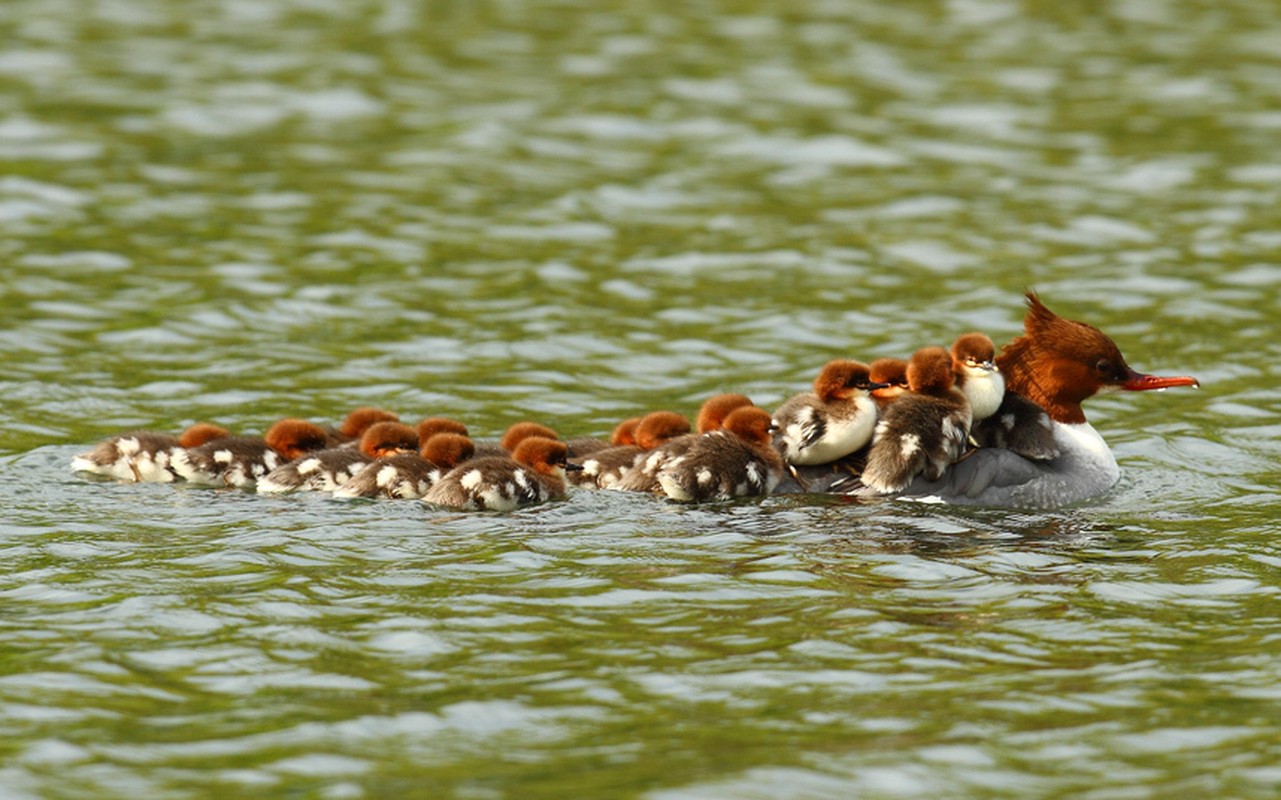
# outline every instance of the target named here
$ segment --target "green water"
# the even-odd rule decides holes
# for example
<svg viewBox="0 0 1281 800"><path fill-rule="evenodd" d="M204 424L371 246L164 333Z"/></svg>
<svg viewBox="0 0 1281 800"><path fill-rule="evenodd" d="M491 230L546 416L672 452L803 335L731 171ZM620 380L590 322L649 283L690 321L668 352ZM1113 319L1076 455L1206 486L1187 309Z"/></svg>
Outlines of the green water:
<svg viewBox="0 0 1281 800"><path fill-rule="evenodd" d="M1271 2L664 2L8 1L0 12L0 791L7 798L419 798L1274 797L1281 791L1281 616L1278 612L1281 311L1281 10ZM201 418L253 433L285 414L332 421L357 404L461 417L480 436L532 417L571 435L606 433L618 419L660 406L690 412L713 391L744 391L767 408L806 386L828 358L901 355L976 328L1004 341L1020 328L1022 289L1033 286L1055 310L1108 330L1137 369L1199 376L1203 390L1095 398L1086 409L1123 466L1119 487L1085 506L1045 515L789 497L697 509L600 492L509 515L439 515L412 503L363 503L92 482L68 473L71 455L126 427L174 430Z"/></svg>

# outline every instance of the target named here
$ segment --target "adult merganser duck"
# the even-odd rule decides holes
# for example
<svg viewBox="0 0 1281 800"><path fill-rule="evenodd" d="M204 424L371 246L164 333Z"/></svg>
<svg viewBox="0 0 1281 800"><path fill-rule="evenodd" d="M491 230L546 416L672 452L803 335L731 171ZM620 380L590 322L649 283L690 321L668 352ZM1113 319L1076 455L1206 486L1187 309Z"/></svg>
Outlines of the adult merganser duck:
<svg viewBox="0 0 1281 800"><path fill-rule="evenodd" d="M755 405L747 396L735 393L723 393L711 397L702 404L698 413L695 428L698 433L678 436L655 448L641 459L615 484L607 488L620 491L658 493L663 490L657 479L658 470L669 460L685 452L702 434L720 429L725 419L736 409Z"/></svg>
<svg viewBox="0 0 1281 800"><path fill-rule="evenodd" d="M305 420L288 418L274 423L262 437L238 436L217 437L198 446L175 452L171 464L173 469L181 477L194 484L211 486L252 487L257 481L283 462L324 446L330 439L328 432L319 426Z"/></svg>
<svg viewBox="0 0 1281 800"><path fill-rule="evenodd" d="M900 492L919 474L935 480L966 451L971 420L970 405L965 395L954 384L952 356L940 346L919 349L909 361L907 375L910 392L895 400L877 424L871 448L860 479L865 487L880 493Z"/></svg>
<svg viewBox="0 0 1281 800"><path fill-rule="evenodd" d="M257 491L261 494L278 494L299 491L335 491L377 458L404 452L415 452L418 448L418 438L414 429L400 422L381 421L370 425L361 437L358 448L342 445L311 451L273 468L257 482Z"/></svg>
<svg viewBox="0 0 1281 800"><path fill-rule="evenodd" d="M989 337L981 333L968 333L957 338L950 349L956 386L965 396L969 404L971 415L971 425L991 417L1001 405L1005 394L1005 381L995 363L995 346Z"/></svg>
<svg viewBox="0 0 1281 800"><path fill-rule="evenodd" d="M893 358L882 358L872 361L869 365L869 377L872 382L883 384L881 388L874 389L871 394L881 412L897 398L908 391L908 387L906 374L908 363L907 359Z"/></svg>
<svg viewBox="0 0 1281 800"><path fill-rule="evenodd" d="M425 441L419 453L400 453L375 459L333 493L336 498L384 497L406 499L419 499L449 471L473 457L474 445L466 435L444 432L435 434Z"/></svg>
<svg viewBox="0 0 1281 800"><path fill-rule="evenodd" d="M691 429L690 423L683 415L669 411L655 411L644 416L636 426L632 436L633 444L616 446L595 452L583 459L573 459L584 467L581 471L572 472L569 477L572 483L579 486L606 489L614 487L626 476L643 454L675 438L689 434Z"/></svg>
<svg viewBox="0 0 1281 800"><path fill-rule="evenodd" d="M196 447L211 440L229 435L227 429L204 422L194 424L177 436L167 433L141 430L118 434L101 442L91 450L72 457L71 470L81 471L132 482L174 482L179 476L171 467L174 453L189 447Z"/></svg>
<svg viewBox="0 0 1281 800"><path fill-rule="evenodd" d="M904 497L932 497L951 503L1009 507L1054 508L1106 493L1119 479L1119 467L1105 441L1087 421L1080 404L1102 390L1145 391L1200 384L1193 376L1158 377L1133 371L1111 338L1091 325L1061 318L1044 306L1035 293L1028 292L1023 334L1005 346L995 360L1006 380L1008 397L1012 392L1031 401L1046 411L1058 456L1048 461L1032 461L1006 449L983 447L952 466L938 481L918 479L903 491Z"/></svg>
<svg viewBox="0 0 1281 800"><path fill-rule="evenodd" d="M568 462L568 446L563 442L542 437L529 437L520 442L510 457L497 456L472 459L454 468L422 497L425 504L462 510L480 510L509 511L562 496L565 492L565 471L582 468Z"/></svg>
<svg viewBox="0 0 1281 800"><path fill-rule="evenodd" d="M664 493L671 499L683 502L703 502L769 494L781 479L784 468L783 460L773 446L774 425L769 413L754 406L744 406L730 413L724 420L722 428L698 436L686 452L670 459L658 470L657 479Z"/></svg>
<svg viewBox="0 0 1281 800"><path fill-rule="evenodd" d="M773 414L773 423L777 431L774 443L789 464L811 465L830 463L864 447L871 439L878 415L876 404L869 393L888 385L871 381L868 366L857 361L838 359L826 363L813 383L814 392L795 395L784 402Z"/></svg>

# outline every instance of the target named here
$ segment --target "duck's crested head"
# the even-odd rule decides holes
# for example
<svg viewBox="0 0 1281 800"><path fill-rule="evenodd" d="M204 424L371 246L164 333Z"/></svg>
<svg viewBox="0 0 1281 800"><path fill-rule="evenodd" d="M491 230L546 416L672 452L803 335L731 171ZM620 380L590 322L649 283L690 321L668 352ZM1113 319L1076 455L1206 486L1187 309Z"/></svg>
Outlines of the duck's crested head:
<svg viewBox="0 0 1281 800"><path fill-rule="evenodd" d="M698 414L696 422L696 428L699 433L704 433L722 428L724 421L730 413L737 409L754 405L750 398L742 394L728 393L713 395L703 403Z"/></svg>
<svg viewBox="0 0 1281 800"><path fill-rule="evenodd" d="M264 434L264 439L268 446L286 460L292 460L306 453L321 449L329 444L329 436L323 428L309 421L295 418L286 418L273 423Z"/></svg>
<svg viewBox="0 0 1281 800"><path fill-rule="evenodd" d="M1033 291L1026 294L1028 308L1024 320L1024 333L1004 346L995 361L1005 376L1008 389L1026 397L1042 406L1053 420L1066 423L1084 423L1085 418L1081 403L1101 390L1112 389L1139 391L1185 386L1199 386L1198 380L1189 376L1161 377L1137 372L1130 367L1114 341L1106 334L1092 325L1060 317L1045 306Z"/></svg>
<svg viewBox="0 0 1281 800"><path fill-rule="evenodd" d="M763 409L753 406L746 406L735 409L726 416L722 428L727 431L751 443L760 445L771 446L774 428L773 422L769 413Z"/></svg>
<svg viewBox="0 0 1281 800"><path fill-rule="evenodd" d="M359 446L360 450L370 457L375 458L407 452L417 452L419 447L418 437L414 428L399 422L383 421L374 423L367 428L361 437Z"/></svg>
<svg viewBox="0 0 1281 800"><path fill-rule="evenodd" d="M559 437L555 431L548 427L535 422L523 421L514 424L507 428L500 442L501 448L513 453L522 441L532 437L538 437L557 441Z"/></svg>
<svg viewBox="0 0 1281 800"><path fill-rule="evenodd" d="M231 432L220 426L205 422L198 422L185 429L179 437L180 446L184 448L191 448L198 447L210 441L228 436Z"/></svg>
<svg viewBox="0 0 1281 800"><path fill-rule="evenodd" d="M416 430L420 442L427 443L434 435L442 433L452 433L466 437L470 435L467 426L461 422L450 418L442 417L428 417L421 420L416 426Z"/></svg>
<svg viewBox="0 0 1281 800"><path fill-rule="evenodd" d="M637 427L641 421L642 417L632 417L622 421L617 424L611 433L610 440L611 445L616 446L632 446L636 445L636 440L635 436Z"/></svg>
<svg viewBox="0 0 1281 800"><path fill-rule="evenodd" d="M532 436L524 439L518 444L512 454L512 458L519 463L544 474L558 475L567 469L581 469L581 465L569 464L569 446L563 442L540 436Z"/></svg>
<svg viewBox="0 0 1281 800"><path fill-rule="evenodd" d="M910 390L914 393L935 396L945 395L954 385L952 358L948 351L941 347L925 347L914 352L907 366L907 379Z"/></svg>
<svg viewBox="0 0 1281 800"><path fill-rule="evenodd" d="M399 415L383 409L372 407L358 407L350 412L345 418L339 430L342 436L349 440L359 440L372 425L381 422L399 422Z"/></svg>
<svg viewBox="0 0 1281 800"><path fill-rule="evenodd" d="M450 432L435 433L423 442L420 454L425 460L442 469L451 469L461 463L473 457L475 448L471 439L466 435Z"/></svg>
<svg viewBox="0 0 1281 800"><path fill-rule="evenodd" d="M824 401L847 400L861 393L865 395L876 389L885 388L886 384L872 380L869 367L861 362L847 359L837 359L828 362L822 369L813 384L815 394Z"/></svg>
<svg viewBox="0 0 1281 800"><path fill-rule="evenodd" d="M661 410L649 413L642 418L636 429L634 438L636 445L646 450L650 450L673 438L690 433L691 427L687 418L680 414L672 411Z"/></svg>

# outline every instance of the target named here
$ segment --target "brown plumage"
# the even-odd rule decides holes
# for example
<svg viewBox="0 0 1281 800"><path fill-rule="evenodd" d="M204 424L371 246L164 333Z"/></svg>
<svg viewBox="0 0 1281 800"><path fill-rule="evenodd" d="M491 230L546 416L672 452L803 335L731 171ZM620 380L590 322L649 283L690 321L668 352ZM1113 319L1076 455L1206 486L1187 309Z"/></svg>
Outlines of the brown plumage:
<svg viewBox="0 0 1281 800"><path fill-rule="evenodd" d="M180 438L168 433L142 430L125 432L105 439L89 450L73 457L71 467L73 471L85 472L131 482L172 482L178 475L169 467L174 453L182 449Z"/></svg>
<svg viewBox="0 0 1281 800"><path fill-rule="evenodd" d="M581 471L571 473L569 479L576 485L594 488L612 488L625 477L642 454L657 447L674 438L688 434L690 430L689 421L682 415L669 411L655 411L645 416L635 428L632 438L635 444L612 447L596 452L583 459L573 459L584 467Z"/></svg>
<svg viewBox="0 0 1281 800"><path fill-rule="evenodd" d="M930 347L916 351L910 360L907 372L910 391L891 404L878 424L861 480L865 486L882 493L898 492L906 488L917 475L923 474L930 480L936 480L950 464L964 453L970 425L969 405L963 393L955 388L951 356L944 348Z"/></svg>
<svg viewBox="0 0 1281 800"><path fill-rule="evenodd" d="M499 441L481 441L475 442L475 458L492 457L509 457L523 440L534 437L559 440L558 434L550 428L544 425L529 421L522 421L513 424L506 429Z"/></svg>
<svg viewBox="0 0 1281 800"><path fill-rule="evenodd" d="M226 429L212 423L200 422L192 425L183 431L179 438L180 446L184 448L196 447L218 438L229 436L230 432Z"/></svg>
<svg viewBox="0 0 1281 800"><path fill-rule="evenodd" d="M418 450L417 431L401 422L383 421L371 424L362 435L357 447L342 445L311 452L273 469L258 481L257 492L264 494L277 494L298 491L334 491L345 484L377 458Z"/></svg>
<svg viewBox="0 0 1281 800"><path fill-rule="evenodd" d="M1142 390L1198 384L1190 377L1161 378L1140 374L1129 367L1114 340L1092 325L1060 317L1045 306L1034 292L1026 293L1027 309L1024 320L1024 334L1005 345L995 360L1005 379L1007 391L1000 407L990 418L975 426L974 437L981 445L1003 447L1034 460L1053 460L1059 456L1050 421L1076 425L1086 421L1081 403L1105 387Z"/></svg>
<svg viewBox="0 0 1281 800"><path fill-rule="evenodd" d="M467 426L461 422L450 418L442 417L428 417L421 420L415 428L420 442L424 444L437 434L444 433L452 433L466 437L470 436Z"/></svg>
<svg viewBox="0 0 1281 800"><path fill-rule="evenodd" d="M322 449L330 443L330 436L324 429L314 423L302 419L286 418L273 423L267 430L263 437L268 446L277 453L286 461L292 460L310 452Z"/></svg>
<svg viewBox="0 0 1281 800"><path fill-rule="evenodd" d="M428 491L423 500L426 504L462 510L484 510L507 511L563 496L565 491L564 471L579 468L568 463L568 446L562 442L541 437L530 437L521 441L510 457L487 457L470 460L453 469Z"/></svg>
<svg viewBox="0 0 1281 800"><path fill-rule="evenodd" d="M348 414L337 431L336 441L358 441L367 429L378 422L399 422L399 416L392 412L382 409L371 407L358 407Z"/></svg>
<svg viewBox="0 0 1281 800"><path fill-rule="evenodd" d="M657 480L663 492L671 499L683 502L702 502L768 494L776 486L782 475L784 466L781 458L772 445L773 424L769 413L755 407L739 407L724 418L722 429L699 435L685 452L667 461L657 472Z"/></svg>
<svg viewBox="0 0 1281 800"><path fill-rule="evenodd" d="M881 412L901 395L908 391L907 374L908 360L896 358L882 358L872 361L869 365L869 377L874 382L888 384L884 387L873 390L871 394Z"/></svg>
<svg viewBox="0 0 1281 800"><path fill-rule="evenodd" d="M386 496L390 498L419 499L450 470L472 457L475 448L469 438L458 433L436 433L425 442L418 453L402 453L376 458L334 492L334 497L347 498Z"/></svg>
<svg viewBox="0 0 1281 800"><path fill-rule="evenodd" d="M626 446L636 444L635 432L641 421L642 417L632 417L619 422L611 432L610 441L613 446Z"/></svg>
<svg viewBox="0 0 1281 800"><path fill-rule="evenodd" d="M784 402L772 415L776 429L775 445L790 464L813 465L830 463L862 448L870 441L878 416L877 407L869 393L883 386L871 380L868 366L854 360L838 359L827 363L815 379L812 392L795 395Z"/></svg>
<svg viewBox="0 0 1281 800"><path fill-rule="evenodd" d="M979 422L992 416L1000 406L1005 393L1004 378L994 362L995 348L991 339L983 333L968 333L957 338L950 349L956 386L965 395L970 407L972 422Z"/></svg>
<svg viewBox="0 0 1281 800"><path fill-rule="evenodd" d="M739 408L755 405L746 395L731 393L722 393L708 398L701 406L697 416L695 428L698 433L704 433L721 428L726 417L733 411Z"/></svg>
<svg viewBox="0 0 1281 800"><path fill-rule="evenodd" d="M250 488L284 460L279 452L260 437L230 435L213 439L195 447L175 452L171 466L178 475L191 483L210 486L228 486L240 488ZM294 449L293 445L282 438L277 438L277 448Z"/></svg>
<svg viewBox="0 0 1281 800"><path fill-rule="evenodd" d="M1080 404L1106 386L1122 387L1136 373L1130 368L1113 340L1094 326L1059 317L1043 305L1035 293L1027 292L1028 309L1024 321L1025 334L1004 345L996 361L1005 377L1008 389L1026 398L1044 409L1053 420L1066 423L1078 423L1086 421ZM1038 381L1037 371L1047 366L1054 371L1055 381Z"/></svg>
<svg viewBox="0 0 1281 800"><path fill-rule="evenodd" d="M735 410L744 407L754 407L752 401L743 394L717 394L703 402L697 417L696 429L698 433L675 437L644 455L615 485L608 487L615 490L654 493L663 491L657 479L658 472L665 462L686 452L700 434L720 429L727 416Z"/></svg>

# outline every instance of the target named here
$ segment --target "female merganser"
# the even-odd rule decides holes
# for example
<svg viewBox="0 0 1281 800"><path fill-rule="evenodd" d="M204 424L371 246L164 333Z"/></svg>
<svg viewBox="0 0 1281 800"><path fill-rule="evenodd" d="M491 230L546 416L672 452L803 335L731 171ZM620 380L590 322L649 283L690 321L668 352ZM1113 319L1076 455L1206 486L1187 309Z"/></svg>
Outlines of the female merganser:
<svg viewBox="0 0 1281 800"><path fill-rule="evenodd" d="M994 361L995 348L991 339L983 333L968 333L957 338L950 349L956 386L965 396L969 403L971 415L971 426L992 416L1000 406L1005 394L1005 381Z"/></svg>
<svg viewBox="0 0 1281 800"><path fill-rule="evenodd" d="M398 422L382 421L369 426L361 437L358 448L342 445L316 450L273 468L258 481L257 490L259 494L277 494L298 491L335 491L377 458L403 452L415 452L418 448L417 434L413 428Z"/></svg>
<svg viewBox="0 0 1281 800"><path fill-rule="evenodd" d="M582 468L568 462L568 446L562 442L541 437L530 437L522 440L510 457L495 456L473 459L453 468L422 497L425 504L462 510L480 510L509 511L562 496L565 492L565 471Z"/></svg>
<svg viewBox="0 0 1281 800"><path fill-rule="evenodd" d="M669 460L685 452L698 439L699 435L720 429L727 416L738 408L754 406L753 402L745 395L733 393L722 393L707 399L701 406L696 422L696 433L672 438L637 461L624 477L608 488L613 490L652 493L662 492L662 488L657 479L658 470Z"/></svg>
<svg viewBox="0 0 1281 800"><path fill-rule="evenodd" d="M908 391L908 387L906 374L908 363L907 359L891 358L882 358L872 361L869 365L869 377L872 382L883 384L882 388L874 389L871 394L878 407L878 412L882 412L897 398Z"/></svg>
<svg viewBox="0 0 1281 800"><path fill-rule="evenodd" d="M285 461L296 458L309 451L323 447L330 439L328 433L319 426L305 420L289 418L274 423L262 437L228 436L213 439L198 446L175 452L171 466L179 476L194 484L211 486L252 487L258 480Z"/></svg>
<svg viewBox="0 0 1281 800"><path fill-rule="evenodd" d="M474 453L474 445L466 435L445 432L433 435L425 441L419 453L400 453L375 459L333 493L336 498L382 497L408 499L419 499L449 471L472 457Z"/></svg>
<svg viewBox="0 0 1281 800"><path fill-rule="evenodd" d="M571 473L570 479L575 485L605 489L612 488L622 480L643 454L675 438L689 434L691 430L690 423L683 415L669 411L654 411L641 419L632 436L634 444L617 446L598 451L581 460L575 460L584 468L580 471Z"/></svg>
<svg viewBox="0 0 1281 800"><path fill-rule="evenodd" d="M770 494L781 478L785 465L772 443L774 428L769 412L752 405L734 410L725 418L722 429L699 435L686 452L667 461L658 471L657 479L664 493L671 499L683 502L701 502Z"/></svg>
<svg viewBox="0 0 1281 800"><path fill-rule="evenodd" d="M888 385L871 381L868 366L856 361L838 359L826 363L813 383L814 392L795 395L783 403L773 414L773 424L778 431L775 442L787 463L803 465L827 464L864 447L871 439L878 417L877 407L869 392Z"/></svg>
<svg viewBox="0 0 1281 800"><path fill-rule="evenodd" d="M1053 508L1105 493L1119 478L1119 468L1105 441L1086 420L1081 404L1098 392L1108 390L1145 391L1200 384L1191 376L1159 377L1131 370L1113 340L1093 326L1059 317L1043 305L1035 293L1028 292L1023 334L1005 346L995 360L1007 383L1007 398L1012 392L1033 402L1047 412L1058 457L1047 461L1032 461L1006 449L982 447L954 465L937 481L918 479L903 492L904 496L937 498L950 503L1010 507Z"/></svg>
<svg viewBox="0 0 1281 800"><path fill-rule="evenodd" d="M82 471L131 482L173 482L179 478L171 466L174 453L189 447L196 447L211 440L230 435L227 430L215 425L201 422L191 426L178 436L166 433L141 430L119 434L101 442L91 450L77 455L71 460L72 471Z"/></svg>
<svg viewBox="0 0 1281 800"><path fill-rule="evenodd" d="M949 465L966 451L971 420L970 406L965 396L954 384L952 356L941 347L928 347L917 351L910 359L907 374L910 391L891 404L876 427L871 448L861 478L865 486L879 493L901 492L918 475L923 474L930 480L936 480Z"/></svg>

